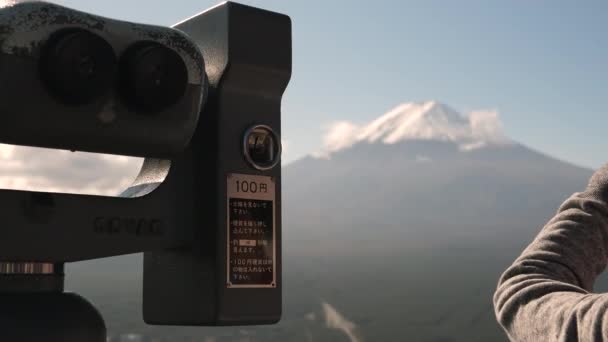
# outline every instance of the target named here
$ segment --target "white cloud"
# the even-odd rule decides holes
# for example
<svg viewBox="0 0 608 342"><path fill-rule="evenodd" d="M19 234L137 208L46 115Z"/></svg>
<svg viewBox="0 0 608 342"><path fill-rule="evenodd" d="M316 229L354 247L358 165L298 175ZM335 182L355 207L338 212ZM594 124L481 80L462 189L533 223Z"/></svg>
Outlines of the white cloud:
<svg viewBox="0 0 608 342"><path fill-rule="evenodd" d="M416 155L415 161L419 163L425 163L433 161L431 160L433 159L427 156L421 155Z"/></svg>
<svg viewBox="0 0 608 342"><path fill-rule="evenodd" d="M357 138L361 129L360 127L348 121L339 121L333 123L326 127L325 131L326 131L323 141L323 150L315 155L320 158L328 158L331 153L350 147L357 142Z"/></svg>
<svg viewBox="0 0 608 342"><path fill-rule="evenodd" d="M18 3L31 2L35 0L33 0L0 0L0 8L13 5ZM46 1L48 2L57 3L58 1L54 0L56 1Z"/></svg>
<svg viewBox="0 0 608 342"><path fill-rule="evenodd" d="M116 195L129 186L139 171L143 159L129 157L57 150L0 144L0 188L7 189L88 194L107 195Z"/></svg>
<svg viewBox="0 0 608 342"><path fill-rule="evenodd" d="M341 121L335 122L326 127L321 150L312 155L318 158L330 159L331 154L351 147L359 142L393 144L408 140L426 140L449 141L456 143L462 151L468 151L490 145L507 144L511 142L504 133L499 114L496 110L483 110L473 111L464 116L447 106L435 101L429 101L421 103L406 103L399 106L365 125L359 125L349 121Z"/></svg>
<svg viewBox="0 0 608 342"><path fill-rule="evenodd" d="M459 150L465 152L476 150L484 147L488 145L487 144L485 141L473 141L473 142L461 144L459 147Z"/></svg>
<svg viewBox="0 0 608 342"><path fill-rule="evenodd" d="M500 119L498 111L494 110L480 110L476 111L469 112L469 120L473 137L474 137L480 140L489 141L497 143L503 143L509 140L504 133L503 125Z"/></svg>
<svg viewBox="0 0 608 342"><path fill-rule="evenodd" d="M12 145L0 144L0 159L6 160L10 160L11 157L13 153L15 146Z"/></svg>
<svg viewBox="0 0 608 342"><path fill-rule="evenodd" d="M290 141L287 139L283 137L281 139L281 160L284 165L284 162L287 158L289 149L290 147Z"/></svg>
<svg viewBox="0 0 608 342"><path fill-rule="evenodd" d="M347 319L331 305L323 301L322 306L325 316L325 322L327 327L341 331L349 338L350 342L361 342L362 340L357 331L357 325Z"/></svg>

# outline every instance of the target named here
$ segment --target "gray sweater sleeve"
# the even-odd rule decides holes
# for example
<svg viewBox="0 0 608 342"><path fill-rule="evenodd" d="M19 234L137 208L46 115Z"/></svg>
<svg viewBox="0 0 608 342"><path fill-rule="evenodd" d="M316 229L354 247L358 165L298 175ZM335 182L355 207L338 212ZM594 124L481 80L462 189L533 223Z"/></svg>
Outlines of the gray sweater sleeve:
<svg viewBox="0 0 608 342"><path fill-rule="evenodd" d="M593 175L586 190L573 195L562 204L557 213L547 224L533 241L504 273L500 279L494 298L495 312L498 320L512 341L608 341L608 294L592 294L594 281L606 267L608 260L608 164Z"/></svg>

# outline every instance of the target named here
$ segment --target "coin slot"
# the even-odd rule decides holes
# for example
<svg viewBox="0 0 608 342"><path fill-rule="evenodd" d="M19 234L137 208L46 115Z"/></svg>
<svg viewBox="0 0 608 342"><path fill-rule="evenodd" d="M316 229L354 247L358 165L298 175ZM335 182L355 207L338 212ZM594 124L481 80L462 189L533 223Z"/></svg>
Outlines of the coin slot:
<svg viewBox="0 0 608 342"><path fill-rule="evenodd" d="M280 158L281 146L279 139L275 132L270 127L263 125L258 125L251 128L246 132L244 142L244 154L247 161L255 168L259 170L267 170L271 169L277 165Z"/></svg>

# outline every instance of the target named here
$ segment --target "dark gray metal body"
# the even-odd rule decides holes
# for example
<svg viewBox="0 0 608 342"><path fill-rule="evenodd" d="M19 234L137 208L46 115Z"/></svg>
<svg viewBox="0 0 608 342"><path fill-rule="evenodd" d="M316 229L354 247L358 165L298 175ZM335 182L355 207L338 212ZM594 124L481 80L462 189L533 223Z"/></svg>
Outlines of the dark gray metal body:
<svg viewBox="0 0 608 342"><path fill-rule="evenodd" d="M204 55L209 82L209 100L199 122L199 128L188 153L207 156L203 158L193 158L198 198L194 207L198 214L194 223L194 243L190 249L146 253L144 275L144 318L149 323L236 325L274 323L280 319L281 311L281 190L281 168L277 167L267 171L260 171L251 167L242 156L242 137L247 129L257 124L267 125L280 135L281 99L291 76L291 20L286 16L232 3L225 3L175 26L189 35L199 46ZM226 180L229 173L271 176L277 180L277 238L278 282L276 288L231 289L226 287L226 233L227 227ZM171 283L168 279L181 279Z"/></svg>
<svg viewBox="0 0 608 342"><path fill-rule="evenodd" d="M95 16L48 3L27 2L0 8L0 142L23 145L127 155L173 158L179 159L195 132L206 89L206 77L202 53L187 35L175 29L121 22ZM0 260L13 261L69 262L187 245L192 233L185 222L191 220L192 206L188 206L193 194L184 192L191 180L177 163L163 184L154 195L130 199L43 192L0 190L2 226L0 233ZM39 78L40 48L53 32L68 27L86 29L108 39L117 54L135 42L144 41L167 42L189 65L189 89L178 103L162 112L150 116L128 110L113 91L90 104L74 106L64 104L54 99L43 86ZM166 161L154 169L161 178L167 175L170 161ZM108 117L101 115L107 112L99 108L107 108Z"/></svg>
<svg viewBox="0 0 608 342"><path fill-rule="evenodd" d="M85 299L73 293L31 293L27 294L0 294L0 341L20 342L107 342L105 324L99 312Z"/></svg>
<svg viewBox="0 0 608 342"><path fill-rule="evenodd" d="M122 198L24 191L0 190L0 203L3 227L0 231L0 260L63 263L141 252L145 252L144 281L144 318L149 324L203 325L266 324L279 321L281 313L281 166L263 172L254 168L243 159L242 142L244 132L256 124L266 125L280 135L281 99L291 75L291 22L288 16L227 2L175 26L186 34L171 29L167 42L187 59L197 55L170 44L196 44L203 54L190 71L204 64L206 73L201 70L198 78L191 76L191 89L182 102L168 110L166 120L148 121L141 117L107 126L92 124L86 116L99 111L94 107L78 107L61 116L67 110L34 87L31 94L45 99L40 105L7 98L16 95L6 83L16 83L18 87L25 87L34 80L31 55L21 56L0 53L0 97L0 141L5 143L142 156L147 157L139 177ZM277 188L276 209L277 287L270 289L226 289L226 176L231 173L271 176L275 179ZM22 281L6 282L0 276L0 292L9 293ZM198 115L207 76L209 87L203 111ZM119 106L113 109L121 115L130 116L126 108ZM6 43L2 22L0 13L0 43ZM110 32L113 24L100 27L93 25L92 29ZM159 30L145 25L139 28L144 32ZM49 285L38 276L41 288ZM161 39L153 34L147 38ZM196 118L190 113L196 108ZM199 101L193 101L197 92Z"/></svg>

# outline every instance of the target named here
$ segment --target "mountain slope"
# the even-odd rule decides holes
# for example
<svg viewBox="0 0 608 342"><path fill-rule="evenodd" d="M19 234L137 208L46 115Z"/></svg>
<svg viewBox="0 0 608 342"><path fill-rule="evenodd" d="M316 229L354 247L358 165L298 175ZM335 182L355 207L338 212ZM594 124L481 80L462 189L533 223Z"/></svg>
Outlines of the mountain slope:
<svg viewBox="0 0 608 342"><path fill-rule="evenodd" d="M485 130L475 129L474 119L465 117L436 102L428 102L421 104L405 104L365 126L354 129L341 147L294 163L284 169L285 246L287 261L303 275L313 272L310 265L321 264L325 271L302 282L316 285L309 295L325 298L352 315L364 338L371 341L388 340L395 337L414 341L485 341L505 340L504 335L495 322L491 300L499 275L548 220L567 196L584 188L592 172L536 152L505 137L496 121L484 127L495 127Z"/></svg>

